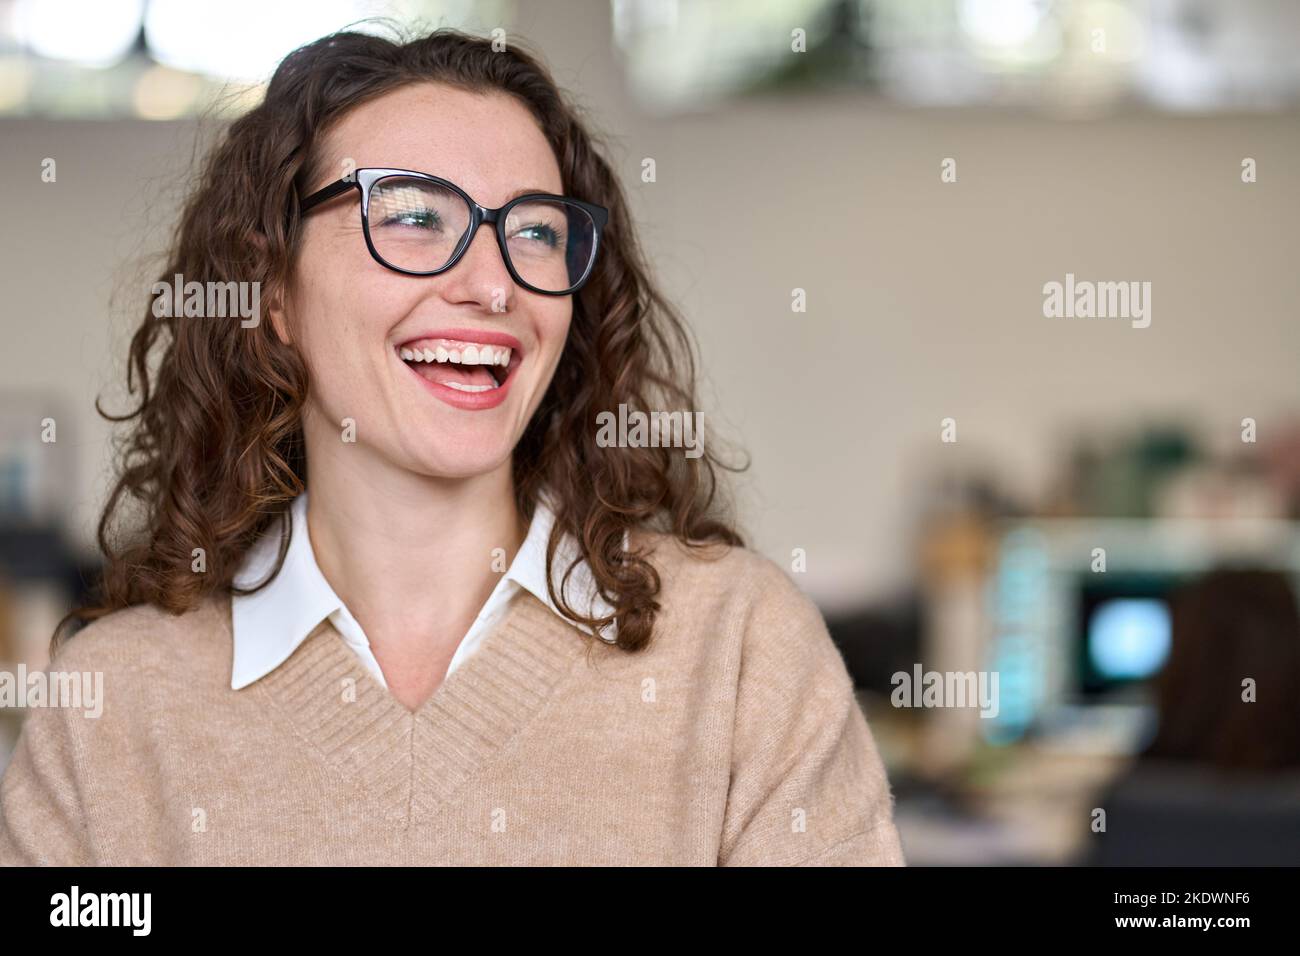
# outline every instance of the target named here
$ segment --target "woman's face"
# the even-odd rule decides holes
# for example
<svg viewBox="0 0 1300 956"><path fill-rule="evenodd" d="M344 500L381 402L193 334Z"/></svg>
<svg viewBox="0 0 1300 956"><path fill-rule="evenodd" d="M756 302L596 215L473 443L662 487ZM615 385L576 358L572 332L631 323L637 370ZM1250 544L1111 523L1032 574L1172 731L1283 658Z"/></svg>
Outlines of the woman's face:
<svg viewBox="0 0 1300 956"><path fill-rule="evenodd" d="M306 429L309 446L344 441L345 418L355 422L355 444L345 446L420 475L459 478L483 474L505 465L551 381L568 333L573 298L541 295L517 286L505 267L491 224L480 227L460 262L436 276L406 276L379 265L366 249L359 209L360 191L353 189L307 215L301 248L283 316L275 310L271 317L303 354L311 379ZM324 143L324 171L312 191L337 180L352 168L383 167L426 172L457 184L482 206L498 208L519 192L563 193L559 167L548 143L527 108L504 94L477 95L426 82L401 88L360 106L345 116ZM434 361L411 361L427 351Z"/></svg>

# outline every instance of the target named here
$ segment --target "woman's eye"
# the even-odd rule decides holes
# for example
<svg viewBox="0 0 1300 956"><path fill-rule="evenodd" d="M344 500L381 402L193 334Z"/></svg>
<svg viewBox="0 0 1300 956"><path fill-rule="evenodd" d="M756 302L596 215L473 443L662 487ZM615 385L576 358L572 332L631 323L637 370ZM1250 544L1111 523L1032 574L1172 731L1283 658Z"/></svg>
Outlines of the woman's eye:
<svg viewBox="0 0 1300 956"><path fill-rule="evenodd" d="M437 229L441 223L440 218L436 211L425 209L412 209L391 213L384 217L380 224L385 226L390 225L408 226L427 229Z"/></svg>
<svg viewBox="0 0 1300 956"><path fill-rule="evenodd" d="M553 248L559 244L559 235L553 227L545 224L537 224L523 227L516 233L518 237L541 243L549 247Z"/></svg>

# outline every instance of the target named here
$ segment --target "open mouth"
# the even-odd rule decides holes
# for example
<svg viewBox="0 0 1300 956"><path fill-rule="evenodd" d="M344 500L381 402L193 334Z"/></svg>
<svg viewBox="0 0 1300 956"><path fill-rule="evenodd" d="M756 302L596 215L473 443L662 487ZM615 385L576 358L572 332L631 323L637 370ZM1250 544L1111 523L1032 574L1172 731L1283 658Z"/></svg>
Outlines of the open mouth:
<svg viewBox="0 0 1300 956"><path fill-rule="evenodd" d="M399 357L417 374L429 381L459 391L473 393L492 391L502 387L519 363L517 350L506 346L443 338L428 338L405 343L398 348Z"/></svg>

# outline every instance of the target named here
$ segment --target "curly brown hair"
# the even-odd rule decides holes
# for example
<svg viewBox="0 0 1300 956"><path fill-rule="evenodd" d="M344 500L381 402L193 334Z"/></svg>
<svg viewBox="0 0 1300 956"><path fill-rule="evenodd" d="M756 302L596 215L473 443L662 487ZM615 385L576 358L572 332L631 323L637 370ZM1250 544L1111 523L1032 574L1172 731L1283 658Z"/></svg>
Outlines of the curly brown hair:
<svg viewBox="0 0 1300 956"><path fill-rule="evenodd" d="M546 555L552 597L566 616L598 631L616 620L618 646L634 651L649 642L658 609L659 576L641 549L623 550L626 531L657 530L691 546L744 544L726 517L717 469L744 470L721 462L710 449L694 460L664 447L598 448L592 424L602 410L696 408L694 344L680 316L651 282L620 183L589 132L540 59L516 41L506 50L494 49L492 41L446 28L412 39L341 31L298 49L279 65L260 104L230 124L209 154L177 225L160 281L260 282L264 299L287 287L301 233L298 199L320 171L322 140L344 114L371 99L408 84L435 82L472 92L503 92L518 98L537 120L558 161L566 193L607 207L610 216L593 276L575 296L566 353L533 419L514 450L512 466L517 506L530 519L543 489L557 514ZM309 385L305 362L264 323L243 329L237 321L198 321L156 316L151 308L130 341L126 388L140 403L122 416L96 410L110 421L132 423L121 445L118 473L97 529L106 564L94 602L69 613L55 633L54 647L79 623L146 602L179 615L211 595L239 593L232 582L251 545L274 524L287 524L289 502L306 488L301 417ZM551 578L557 544L571 534L613 615L589 618L569 606ZM206 573L193 572L194 548L205 549ZM282 533L280 562L284 559L289 535Z"/></svg>

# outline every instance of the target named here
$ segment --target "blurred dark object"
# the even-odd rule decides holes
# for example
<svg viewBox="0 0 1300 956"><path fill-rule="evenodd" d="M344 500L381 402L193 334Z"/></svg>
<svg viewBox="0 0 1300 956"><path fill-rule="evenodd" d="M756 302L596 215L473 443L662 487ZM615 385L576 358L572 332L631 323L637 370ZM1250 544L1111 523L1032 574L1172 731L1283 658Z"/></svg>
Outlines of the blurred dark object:
<svg viewBox="0 0 1300 956"><path fill-rule="evenodd" d="M79 554L70 547L65 537L57 528L20 523L0 525L0 575L8 582L11 589L17 591L22 589L24 581L53 581L63 586L73 600L81 601L87 597L99 570L97 563L84 561Z"/></svg>
<svg viewBox="0 0 1300 956"><path fill-rule="evenodd" d="M1094 866L1161 866L1300 865L1300 771L1281 773L1243 772L1228 773L1209 766L1144 757L1105 796L1099 804L1106 811L1107 832L1088 834L1092 850L1084 862Z"/></svg>
<svg viewBox="0 0 1300 956"><path fill-rule="evenodd" d="M1091 516L1143 518L1153 516L1155 498L1165 480L1203 458L1188 428L1176 425L1147 425L1137 434L1110 447L1096 441L1080 440L1071 456L1069 497L1075 513Z"/></svg>
<svg viewBox="0 0 1300 956"><path fill-rule="evenodd" d="M1158 733L1144 754L1148 757L1192 761L1227 769L1300 770L1300 611L1286 576L1270 570L1220 569L1179 590L1172 599L1172 640L1169 660L1156 680ZM1254 682L1254 700L1244 701L1246 680Z"/></svg>
<svg viewBox="0 0 1300 956"><path fill-rule="evenodd" d="M914 662L920 659L921 604L916 594L908 593L893 601L850 612L827 615L828 631L843 655L847 668L857 688L887 695L893 690L892 675L899 671L910 672Z"/></svg>
<svg viewBox="0 0 1300 956"><path fill-rule="evenodd" d="M1286 577L1269 569L1219 569L1178 590L1172 598L1172 640L1169 660L1155 681L1158 725L1154 738L1129 771L1110 787L1097 805L1106 810L1106 833L1091 834L1092 850L1086 862L1096 865L1229 865L1300 864L1300 609Z"/></svg>

